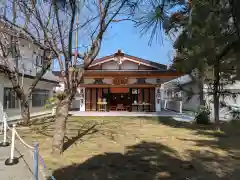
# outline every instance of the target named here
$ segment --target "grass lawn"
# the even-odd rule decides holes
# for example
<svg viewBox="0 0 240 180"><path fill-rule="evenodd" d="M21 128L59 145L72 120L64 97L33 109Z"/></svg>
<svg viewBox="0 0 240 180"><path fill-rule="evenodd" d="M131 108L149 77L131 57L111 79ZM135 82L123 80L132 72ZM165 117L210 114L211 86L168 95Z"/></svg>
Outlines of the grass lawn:
<svg viewBox="0 0 240 180"><path fill-rule="evenodd" d="M236 123L222 124L222 132L217 132L211 129L211 126L201 126L175 121L169 117L70 117L67 124L67 132L64 146L65 150L62 156L58 157L51 156L51 146L54 123L52 119L38 120L29 128L23 127L19 127L19 131L22 137L28 142L38 141L40 144L40 153L53 173L57 180L152 180L164 179L181 180L211 180L219 179L230 180L240 180L240 123Z"/></svg>

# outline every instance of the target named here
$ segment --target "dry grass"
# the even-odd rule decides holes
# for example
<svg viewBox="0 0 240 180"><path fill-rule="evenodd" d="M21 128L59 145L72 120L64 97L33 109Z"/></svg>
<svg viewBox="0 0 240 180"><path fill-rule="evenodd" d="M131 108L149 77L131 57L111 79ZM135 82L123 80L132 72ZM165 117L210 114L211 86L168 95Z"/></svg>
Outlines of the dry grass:
<svg viewBox="0 0 240 180"><path fill-rule="evenodd" d="M239 141L240 133L240 124L236 123L222 124L222 132L213 131L210 126L204 127L191 124L177 122L168 117L153 117L149 118L145 117L70 117L67 124L67 134L65 140L65 151L61 157L55 157L51 155L51 146L54 123L50 119L37 121L29 128L20 128L20 133L27 142L39 141L40 145L40 152L47 163L48 167L52 169L54 176L59 180L106 180L110 179L117 180L146 180L169 179L179 180L189 178L195 178L194 180L204 180L227 179L236 180L240 179L240 171L239 167L240 161L240 145Z"/></svg>

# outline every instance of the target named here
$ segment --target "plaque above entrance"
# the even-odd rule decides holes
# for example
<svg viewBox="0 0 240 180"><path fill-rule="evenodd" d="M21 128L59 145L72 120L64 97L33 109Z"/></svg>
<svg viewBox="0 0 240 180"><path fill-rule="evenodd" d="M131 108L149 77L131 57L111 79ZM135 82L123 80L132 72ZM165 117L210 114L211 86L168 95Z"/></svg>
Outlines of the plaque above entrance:
<svg viewBox="0 0 240 180"><path fill-rule="evenodd" d="M128 81L128 79L127 78L117 77L113 79L113 85L127 85Z"/></svg>
<svg viewBox="0 0 240 180"><path fill-rule="evenodd" d="M120 87L122 88L110 88L110 92L113 93L119 93L117 94L122 93L129 93L129 88L122 87L124 88Z"/></svg>

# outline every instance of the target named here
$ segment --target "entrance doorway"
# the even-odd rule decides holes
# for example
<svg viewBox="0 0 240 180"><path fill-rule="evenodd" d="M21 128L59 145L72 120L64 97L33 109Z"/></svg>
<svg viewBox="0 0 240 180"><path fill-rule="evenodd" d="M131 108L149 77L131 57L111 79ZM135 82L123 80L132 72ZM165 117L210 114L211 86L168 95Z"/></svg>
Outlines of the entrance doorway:
<svg viewBox="0 0 240 180"><path fill-rule="evenodd" d="M110 110L115 111L130 111L131 103L131 98L129 88L111 88L110 91Z"/></svg>

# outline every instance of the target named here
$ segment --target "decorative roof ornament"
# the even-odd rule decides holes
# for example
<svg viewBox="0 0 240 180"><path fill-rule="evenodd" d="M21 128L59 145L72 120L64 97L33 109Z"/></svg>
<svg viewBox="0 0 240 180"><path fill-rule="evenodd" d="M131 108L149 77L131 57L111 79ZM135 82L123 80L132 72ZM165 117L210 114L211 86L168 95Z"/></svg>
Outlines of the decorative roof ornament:
<svg viewBox="0 0 240 180"><path fill-rule="evenodd" d="M118 64L121 65L122 63L122 58L119 58Z"/></svg>
<svg viewBox="0 0 240 180"><path fill-rule="evenodd" d="M171 65L169 63L167 66L167 70L170 70L171 69Z"/></svg>
<svg viewBox="0 0 240 180"><path fill-rule="evenodd" d="M124 52L123 54L122 50L119 49L114 55L115 60L117 61L119 65L121 65L123 61Z"/></svg>

